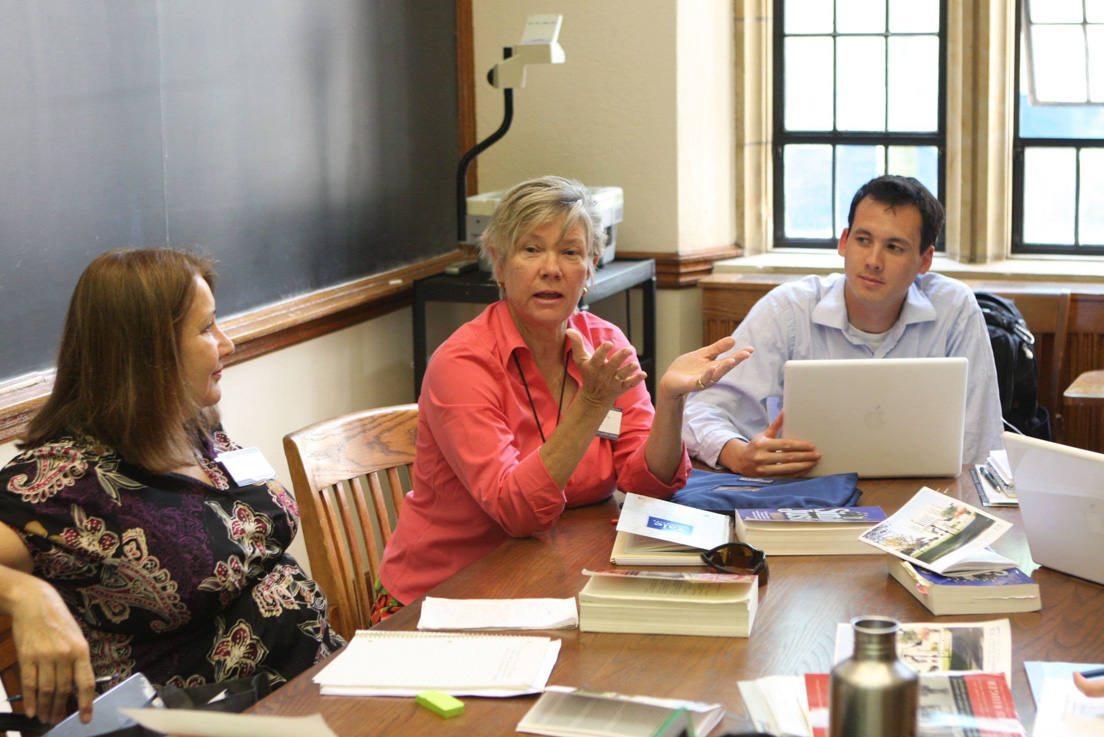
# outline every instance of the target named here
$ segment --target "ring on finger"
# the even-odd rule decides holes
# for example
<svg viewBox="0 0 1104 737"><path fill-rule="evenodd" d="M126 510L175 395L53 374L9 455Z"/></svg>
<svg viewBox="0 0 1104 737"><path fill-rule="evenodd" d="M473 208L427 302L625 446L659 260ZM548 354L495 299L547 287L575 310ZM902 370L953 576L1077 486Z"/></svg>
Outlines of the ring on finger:
<svg viewBox="0 0 1104 737"><path fill-rule="evenodd" d="M703 383L700 377L697 379L697 383L700 388L700 389L704 390L706 387Z"/></svg>

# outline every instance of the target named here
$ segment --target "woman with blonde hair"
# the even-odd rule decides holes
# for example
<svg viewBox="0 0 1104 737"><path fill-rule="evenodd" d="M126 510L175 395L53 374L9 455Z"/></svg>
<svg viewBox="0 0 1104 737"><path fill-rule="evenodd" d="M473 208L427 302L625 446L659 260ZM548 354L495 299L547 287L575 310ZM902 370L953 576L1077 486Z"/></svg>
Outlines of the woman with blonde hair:
<svg viewBox="0 0 1104 737"><path fill-rule="evenodd" d="M325 596L286 551L299 526L295 501L277 481L238 484L218 457L238 447L222 432L217 411L223 362L234 346L216 322L213 261L172 249L118 250L99 255L84 271L73 294L63 334L53 393L19 440L20 453L0 471L0 579L0 613L11 615L27 713L53 722L63 717L74 688L83 721L90 720L95 676L111 676L112 684L140 671L153 683L185 687L265 674L272 684L283 683L344 644L328 627Z"/></svg>
<svg viewBox="0 0 1104 737"><path fill-rule="evenodd" d="M384 551L372 618L380 620L512 537L523 537L552 526L566 508L599 502L619 489L665 499L685 484L691 466L680 438L685 395L712 384L751 353L749 348L731 353L731 337L677 358L657 382L654 409L633 347L617 327L576 307L602 255L604 239L593 198L578 181L546 176L516 185L497 207L481 243L503 297L457 331L431 356L419 400L419 421L413 487L404 502L395 532Z"/></svg>

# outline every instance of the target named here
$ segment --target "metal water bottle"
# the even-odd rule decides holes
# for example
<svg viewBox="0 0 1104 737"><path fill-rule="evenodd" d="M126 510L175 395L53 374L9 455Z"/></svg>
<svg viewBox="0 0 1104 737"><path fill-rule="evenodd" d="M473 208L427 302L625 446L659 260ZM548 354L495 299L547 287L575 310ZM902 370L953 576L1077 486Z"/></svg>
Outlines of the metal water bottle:
<svg viewBox="0 0 1104 737"><path fill-rule="evenodd" d="M866 616L853 619L854 647L852 657L837 664L831 671L829 703L829 737L915 737L919 684L918 674L897 657L896 637L901 625L895 620L887 617Z"/></svg>

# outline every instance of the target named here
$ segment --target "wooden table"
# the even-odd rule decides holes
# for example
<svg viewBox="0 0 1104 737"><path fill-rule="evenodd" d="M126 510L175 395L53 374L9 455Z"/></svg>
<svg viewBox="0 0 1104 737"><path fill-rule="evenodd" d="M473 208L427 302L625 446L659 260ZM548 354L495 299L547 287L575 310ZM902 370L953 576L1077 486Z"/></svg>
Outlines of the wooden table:
<svg viewBox="0 0 1104 737"><path fill-rule="evenodd" d="M936 618L887 574L884 556L771 556L771 583L762 589L760 607L750 638L622 635L557 631L546 633L563 639L562 651L549 683L587 689L683 698L724 704L728 713L717 734L746 728L748 722L735 682L770 675L828 671L831 666L836 624L863 614L889 615L903 621L976 621L1007 617L1012 621L1013 698L1029 734L1036 710L1022 665L1025 660L1104 662L1104 587L1034 566L1029 557L1022 527L1016 525L993 546L1016 561L1039 583L1044 608L1042 612ZM554 529L531 538L511 540L430 592L434 596L458 598L562 597L575 595L585 583L582 568L608 567L617 507L611 501L566 512ZM494 699L465 698L466 714L446 721L415 705L412 699L321 696L309 677L321 666L314 667L254 707L253 714L301 715L320 712L338 735L514 734L515 726L537 697ZM924 484L978 506L978 497L967 474L955 479L864 481L862 505L880 505L890 514ZM389 629L415 630L421 606L417 601L380 626ZM995 515L1019 523L1019 509L993 510Z"/></svg>

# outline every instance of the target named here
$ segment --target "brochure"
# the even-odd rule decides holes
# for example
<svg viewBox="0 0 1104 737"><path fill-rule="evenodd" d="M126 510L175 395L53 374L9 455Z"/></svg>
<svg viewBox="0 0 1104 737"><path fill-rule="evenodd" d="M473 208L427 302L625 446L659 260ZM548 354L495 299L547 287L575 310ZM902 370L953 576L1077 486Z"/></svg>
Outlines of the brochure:
<svg viewBox="0 0 1104 737"><path fill-rule="evenodd" d="M938 624L932 623L902 623L897 640L898 657L920 673L940 673L957 674L977 672L1000 673L1011 683L1011 633L1009 619L982 622ZM852 626L847 623L838 623L834 659L837 663L851 656L854 648Z"/></svg>

